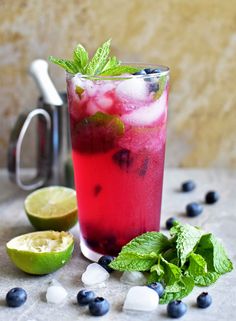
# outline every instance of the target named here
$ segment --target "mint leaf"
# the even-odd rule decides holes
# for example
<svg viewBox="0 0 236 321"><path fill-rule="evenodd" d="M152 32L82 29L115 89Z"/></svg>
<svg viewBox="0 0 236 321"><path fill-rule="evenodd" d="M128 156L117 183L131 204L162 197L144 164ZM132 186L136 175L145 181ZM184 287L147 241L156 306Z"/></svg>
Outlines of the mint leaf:
<svg viewBox="0 0 236 321"><path fill-rule="evenodd" d="M118 257L109 265L115 269L125 271L125 270L134 271L149 271L148 280L148 284L155 282L162 282L165 286L165 291L164 296L160 299L160 303L167 303L173 300L179 300L188 295L192 290L194 285L203 286L207 286L215 282L221 274L231 271L233 266L220 242L211 234L203 234L203 231L190 225L177 222L171 230L171 238L169 239L160 232L148 232L135 238L122 248L122 250Z"/></svg>
<svg viewBox="0 0 236 321"><path fill-rule="evenodd" d="M202 275L198 275L194 277L194 279L195 285L200 286L208 286L215 282L220 276L218 273L214 272L208 272Z"/></svg>
<svg viewBox="0 0 236 321"><path fill-rule="evenodd" d="M147 284L150 284L156 282L160 282L162 278L154 271L152 272L150 272L147 278Z"/></svg>
<svg viewBox="0 0 236 321"><path fill-rule="evenodd" d="M150 274L151 273L153 278L155 278L155 281L158 281L162 279L165 272L164 268L161 264L161 256L159 256L158 261L158 263L152 266L150 270Z"/></svg>
<svg viewBox="0 0 236 321"><path fill-rule="evenodd" d="M116 270L123 271L148 271L155 263L157 259L156 258L152 258L147 255L148 256L141 256L135 253L120 253L118 257L109 264L110 267Z"/></svg>
<svg viewBox="0 0 236 321"><path fill-rule="evenodd" d="M109 57L111 40L107 40L101 47L99 47L96 51L94 55L90 61L89 56L85 48L80 44L77 45L73 52L73 61L59 58L51 56L49 58L50 61L58 65L64 69L68 72L72 74L80 73L84 75L93 76L101 75L104 76L116 76L121 75L125 73L134 73L143 68L138 68L130 66L120 65L120 61L115 57Z"/></svg>
<svg viewBox="0 0 236 321"><path fill-rule="evenodd" d="M178 222L177 221L173 228L171 228L170 233L176 237L176 244L177 256L180 262L180 266L183 266L186 261L187 258L191 253L194 249L198 243L203 233L202 230L187 224L184 225Z"/></svg>
<svg viewBox="0 0 236 321"><path fill-rule="evenodd" d="M174 247L170 248L162 254L163 258L168 261L170 262L174 261L177 257L177 253L176 248L172 248Z"/></svg>
<svg viewBox="0 0 236 321"><path fill-rule="evenodd" d="M132 74L140 70L141 68L132 67L132 66L119 65L109 69L103 71L98 75L103 76L118 76L124 74Z"/></svg>
<svg viewBox="0 0 236 321"><path fill-rule="evenodd" d="M217 273L213 271L209 271L207 267L207 263L203 257L201 255L192 253L189 258L189 267L186 272L187 273L194 278L195 285L202 286L208 286L213 283L218 279L220 275Z"/></svg>
<svg viewBox="0 0 236 321"><path fill-rule="evenodd" d="M163 266L159 263L154 265L153 265L150 270L151 273L154 272L160 277L164 275L164 270Z"/></svg>
<svg viewBox="0 0 236 321"><path fill-rule="evenodd" d="M104 69L104 71L108 69L111 69L118 66L119 64L120 66L120 64L119 60L115 57L110 57L108 61L104 67L103 71Z"/></svg>
<svg viewBox="0 0 236 321"><path fill-rule="evenodd" d="M172 285L178 281L181 277L182 272L181 271L181 270L177 265L170 263L163 258L161 258L162 263L164 268L164 273L163 277L165 282L165 284Z"/></svg>
<svg viewBox="0 0 236 321"><path fill-rule="evenodd" d="M86 74L91 75L96 75L102 72L103 69L107 63L108 58L110 51L110 47L111 41L110 39L107 41L100 47L96 50L95 54L88 64L86 68Z"/></svg>
<svg viewBox="0 0 236 321"><path fill-rule="evenodd" d="M192 253L189 257L189 266L187 270L190 275L194 277L200 275L205 274L207 271L207 264L203 257L202 256L198 254Z"/></svg>
<svg viewBox="0 0 236 321"><path fill-rule="evenodd" d="M80 44L78 44L73 53L74 61L74 62L77 66L77 70L78 69L80 73L84 73L85 71L89 60L88 53L84 47Z"/></svg>
<svg viewBox="0 0 236 321"><path fill-rule="evenodd" d="M208 269L216 272L219 274L223 274L229 272L233 269L233 265L229 258L228 257L221 243L215 238L213 234L207 234L203 235L200 241L196 250L196 253L200 254L206 261L208 266Z"/></svg>
<svg viewBox="0 0 236 321"><path fill-rule="evenodd" d="M167 285L165 288L165 291L163 297L160 298L160 304L164 304L168 303L173 300L179 300L188 295L193 289L194 285L194 281L192 277L190 276L182 276L180 280L171 285Z"/></svg>
<svg viewBox="0 0 236 321"><path fill-rule="evenodd" d="M125 271L123 270L131 271L132 270L139 271L143 271L148 270L154 265L158 258L158 254L162 252L166 248L170 245L167 237L163 234L159 232L147 232L133 239L133 240L123 247L120 253L116 259L112 261L110 265L113 269Z"/></svg>
<svg viewBox="0 0 236 321"><path fill-rule="evenodd" d="M54 63L65 69L68 72L74 74L78 72L79 71L76 65L73 61L62 59L51 56L49 56L49 60Z"/></svg>
<svg viewBox="0 0 236 321"><path fill-rule="evenodd" d="M163 234L160 232L147 232L135 238L122 248L121 253L121 254L126 253L137 253L137 254L146 256L146 255L150 256L154 255L155 258L159 254L169 246L169 241L167 237Z"/></svg>

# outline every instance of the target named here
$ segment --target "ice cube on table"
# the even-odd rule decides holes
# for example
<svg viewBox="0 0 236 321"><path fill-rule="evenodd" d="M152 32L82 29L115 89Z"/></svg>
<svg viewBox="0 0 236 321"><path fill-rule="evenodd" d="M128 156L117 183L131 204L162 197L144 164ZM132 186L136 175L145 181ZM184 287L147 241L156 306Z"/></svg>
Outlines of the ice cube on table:
<svg viewBox="0 0 236 321"><path fill-rule="evenodd" d="M61 303L64 301L68 294L67 292L62 286L58 285L52 285L48 287L46 294L46 299L48 303L60 304Z"/></svg>
<svg viewBox="0 0 236 321"><path fill-rule="evenodd" d="M82 274L82 278L81 279L84 284L88 286L96 285L105 282L110 276L110 275L102 266L97 263L92 263L87 266L86 271Z"/></svg>
<svg viewBox="0 0 236 321"><path fill-rule="evenodd" d="M147 311L151 311L155 310L158 306L159 302L159 297L156 291L153 290L146 286L135 286L131 288L130 288L126 296L126 298L123 306L123 310Z"/></svg>
<svg viewBox="0 0 236 321"><path fill-rule="evenodd" d="M120 82L121 83L117 86L116 91L117 96L122 100L122 98L126 99L143 100L147 99L148 95L148 93L147 82L146 82L142 79L131 78Z"/></svg>
<svg viewBox="0 0 236 321"><path fill-rule="evenodd" d="M146 284L147 281L146 278L142 272L136 271L124 271L120 279L121 282L126 284L135 285L142 285Z"/></svg>
<svg viewBox="0 0 236 321"><path fill-rule="evenodd" d="M128 114L123 115L121 118L122 119L124 123L129 124L135 126L143 126L150 125L154 123L162 116L166 109L167 105L167 91L164 91L161 97L156 101L152 103L147 106L139 108L140 109L135 110Z"/></svg>

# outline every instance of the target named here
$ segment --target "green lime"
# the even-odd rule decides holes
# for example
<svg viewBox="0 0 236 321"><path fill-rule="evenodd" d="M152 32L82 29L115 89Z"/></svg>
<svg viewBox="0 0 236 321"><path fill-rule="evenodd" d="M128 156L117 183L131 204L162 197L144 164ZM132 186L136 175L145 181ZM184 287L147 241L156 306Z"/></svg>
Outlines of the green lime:
<svg viewBox="0 0 236 321"><path fill-rule="evenodd" d="M41 275L47 274L55 271L65 265L69 261L71 257L73 252L74 246L73 236L68 232L46 231L41 231L39 232L28 233L14 238L9 241L6 245L6 249L9 256L12 262L21 270L30 274Z"/></svg>
<svg viewBox="0 0 236 321"><path fill-rule="evenodd" d="M48 230L65 231L70 229L76 224L77 220L77 214L78 210L77 207L76 194L75 190L69 188L58 186L52 186L39 189L35 191L28 196L25 201L25 211L30 221L34 227L38 230Z"/></svg>

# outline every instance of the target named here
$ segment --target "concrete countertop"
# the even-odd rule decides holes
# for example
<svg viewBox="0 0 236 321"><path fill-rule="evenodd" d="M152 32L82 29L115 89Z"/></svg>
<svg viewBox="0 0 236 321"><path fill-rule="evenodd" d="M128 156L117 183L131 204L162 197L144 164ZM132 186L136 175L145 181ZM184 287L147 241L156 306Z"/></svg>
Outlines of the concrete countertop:
<svg viewBox="0 0 236 321"><path fill-rule="evenodd" d="M78 238L78 225L71 230L76 240L75 249L72 260L64 267L52 274L40 277L27 275L16 268L10 261L5 251L6 242L18 235L33 231L23 209L23 201L27 194L21 191L8 180L6 172L2 171L0 175L0 321L56 321L95 320L96 318L89 315L86 308L79 307L76 303L76 295L83 286L81 282L81 276L89 262L80 253ZM236 185L236 172L228 170L166 169L163 197L162 223L161 225L164 232L165 220L171 216L177 216L179 220L203 227L207 231L212 232L221 239L231 259L236 267L236 253L235 249L236 239L236 199L235 195ZM207 288L213 299L213 305L207 309L199 309L195 306L196 298L205 288L196 288L184 301L188 306L188 311L181 321L198 321L204 318L204 321L232 321L236 320L236 270L220 278L215 284ZM121 274L117 272L112 275L103 288L94 288L97 295L107 298L111 305L110 313L100 318L101 320L124 321L130 321L167 320L166 311L166 305L160 305L157 311L150 313L126 313L121 310L127 292L130 286L120 283L119 279ZM221 197L220 201L214 205L204 205L204 213L196 218L187 218L184 213L185 207L188 202L194 201L203 202L205 193L212 189L217 190ZM58 280L68 292L68 299L61 305L46 304L45 295L49 282L53 279ZM27 302L19 308L8 308L5 303L5 297L10 288L17 287L22 287L27 291L28 297ZM190 193L180 193L179 188L182 182L190 178L195 180L197 184L197 189Z"/></svg>

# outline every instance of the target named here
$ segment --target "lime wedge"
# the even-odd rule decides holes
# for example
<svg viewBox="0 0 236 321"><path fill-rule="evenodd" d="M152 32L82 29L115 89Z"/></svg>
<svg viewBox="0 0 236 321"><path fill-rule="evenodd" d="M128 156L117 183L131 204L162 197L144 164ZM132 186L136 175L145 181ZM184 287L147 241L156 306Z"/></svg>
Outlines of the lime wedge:
<svg viewBox="0 0 236 321"><path fill-rule="evenodd" d="M26 234L16 237L9 241L6 245L6 249L9 256L11 260L18 268L27 273L37 275L42 275L50 273L55 271L65 265L70 259L72 255L74 246L73 236L69 232L46 231L40 231Z"/></svg>
<svg viewBox="0 0 236 321"><path fill-rule="evenodd" d="M26 199L24 204L26 213L30 221L34 227L38 230L49 230L64 231L68 230L76 224L77 220L77 207L76 194L75 190L69 188L57 186L52 186L39 189L30 194Z"/></svg>

